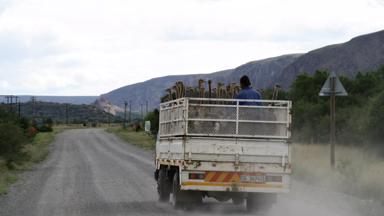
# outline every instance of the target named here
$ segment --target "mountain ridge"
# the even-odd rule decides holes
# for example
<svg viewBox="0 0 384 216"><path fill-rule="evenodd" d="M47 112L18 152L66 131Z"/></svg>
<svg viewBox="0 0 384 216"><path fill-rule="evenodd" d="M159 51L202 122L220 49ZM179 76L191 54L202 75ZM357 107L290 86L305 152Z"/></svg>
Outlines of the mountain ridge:
<svg viewBox="0 0 384 216"><path fill-rule="evenodd" d="M214 86L219 82L227 83L232 82L237 82L242 75L248 75L256 89L272 88L274 84L280 84L283 88L288 89L298 74L305 73L312 74L317 70L330 70L334 71L338 74L353 77L359 72L367 72L377 69L384 64L384 31L378 31L373 33L361 35L353 38L343 43L329 45L303 53L289 54L258 60L248 62L232 69L217 71L212 73L204 74L172 75L154 78L146 81L130 85L124 86L101 95L105 99L118 106L122 107L125 101L133 101L132 109L137 111L141 108L140 104L145 105L147 100L149 109L157 107L160 101L160 97L165 94L165 89L170 87L177 81L182 81L189 86L197 86L197 79L213 80Z"/></svg>

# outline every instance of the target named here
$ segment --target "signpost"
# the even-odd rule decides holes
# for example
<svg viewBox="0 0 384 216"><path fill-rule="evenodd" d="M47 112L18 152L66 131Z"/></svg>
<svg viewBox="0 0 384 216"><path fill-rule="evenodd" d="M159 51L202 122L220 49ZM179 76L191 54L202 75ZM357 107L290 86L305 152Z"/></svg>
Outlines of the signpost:
<svg viewBox="0 0 384 216"><path fill-rule="evenodd" d="M320 93L319 91L319 96L329 96L330 98L330 145L331 149L330 153L331 167L335 169L335 149L336 131L336 127L335 123L336 117L336 96L346 96L348 95L345 89L337 76L334 72L331 72L330 76L329 76L321 89Z"/></svg>

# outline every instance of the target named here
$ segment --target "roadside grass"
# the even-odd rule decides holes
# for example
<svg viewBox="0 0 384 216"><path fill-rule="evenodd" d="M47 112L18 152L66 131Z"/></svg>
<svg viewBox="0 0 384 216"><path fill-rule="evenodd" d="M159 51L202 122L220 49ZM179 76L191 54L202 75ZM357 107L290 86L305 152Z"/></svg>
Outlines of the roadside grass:
<svg viewBox="0 0 384 216"><path fill-rule="evenodd" d="M15 173L7 169L6 165L4 160L0 158L0 195L5 194L7 191L8 186L16 182L17 181L17 177Z"/></svg>
<svg viewBox="0 0 384 216"><path fill-rule="evenodd" d="M141 148L146 149L153 150L155 147L155 138L151 135L143 131L141 131L137 132L130 128L125 129L121 127L111 127L106 129L107 132L115 134L123 140L127 142L135 145Z"/></svg>
<svg viewBox="0 0 384 216"><path fill-rule="evenodd" d="M336 167L334 171L330 167L329 145L317 145L293 144L293 159L293 175L295 179L302 180L308 183L330 188L334 190L361 197L367 199L372 199L384 201L384 159L371 150L357 147L339 146L336 147Z"/></svg>
<svg viewBox="0 0 384 216"><path fill-rule="evenodd" d="M55 135L65 129L61 128L55 128L53 132L48 132L40 133L36 134L36 135L32 142L24 146L23 150L26 155L25 159L21 161L12 169L7 168L4 160L0 157L0 195L6 194L10 185L14 183L18 180L18 175L22 172L29 169L34 165L42 161L46 158L49 153L49 149L50 145L54 139Z"/></svg>

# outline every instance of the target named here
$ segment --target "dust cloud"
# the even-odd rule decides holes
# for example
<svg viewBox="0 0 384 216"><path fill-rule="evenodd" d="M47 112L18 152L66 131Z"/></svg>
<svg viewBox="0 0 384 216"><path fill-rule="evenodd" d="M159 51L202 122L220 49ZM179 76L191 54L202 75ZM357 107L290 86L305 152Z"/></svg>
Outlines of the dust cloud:
<svg viewBox="0 0 384 216"><path fill-rule="evenodd" d="M371 200L364 200L354 196L347 195L343 193L333 191L328 188L319 187L313 186L298 182L292 182L292 189L290 193L279 196L278 203L265 215L268 216L280 215L291 216L358 216L382 216L384 211L383 205L380 202Z"/></svg>
<svg viewBox="0 0 384 216"><path fill-rule="evenodd" d="M212 199L205 200L203 205L197 209L190 211L179 211L177 215L195 215L199 216L212 215L245 215L268 216L276 216L280 215L289 216L383 216L384 212L384 206L382 202L371 200L366 200L353 196L338 192L326 187L320 187L296 181L292 181L292 190L286 194L279 194L278 197L277 202L270 210L263 212L248 213L245 209L245 204L236 206L229 202L221 203L217 202Z"/></svg>

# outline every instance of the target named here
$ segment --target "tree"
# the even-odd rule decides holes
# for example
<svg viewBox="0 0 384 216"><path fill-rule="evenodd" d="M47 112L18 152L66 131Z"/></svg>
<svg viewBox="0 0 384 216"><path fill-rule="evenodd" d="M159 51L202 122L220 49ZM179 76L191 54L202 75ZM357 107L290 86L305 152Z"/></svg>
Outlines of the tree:
<svg viewBox="0 0 384 216"><path fill-rule="evenodd" d="M369 119L367 127L367 131L370 136L372 141L376 143L378 143L383 142L384 138L384 89L373 101L370 107L369 114Z"/></svg>
<svg viewBox="0 0 384 216"><path fill-rule="evenodd" d="M153 111L148 113L145 118L145 121L150 121L151 123L151 133L155 135L158 133L159 127L159 111L158 109L154 109Z"/></svg>
<svg viewBox="0 0 384 216"><path fill-rule="evenodd" d="M18 122L16 116L3 110L0 110L0 156L6 160L6 163L9 168L12 168L14 162L18 162L22 158L26 156L22 151L24 144L26 144L27 140L25 133Z"/></svg>

